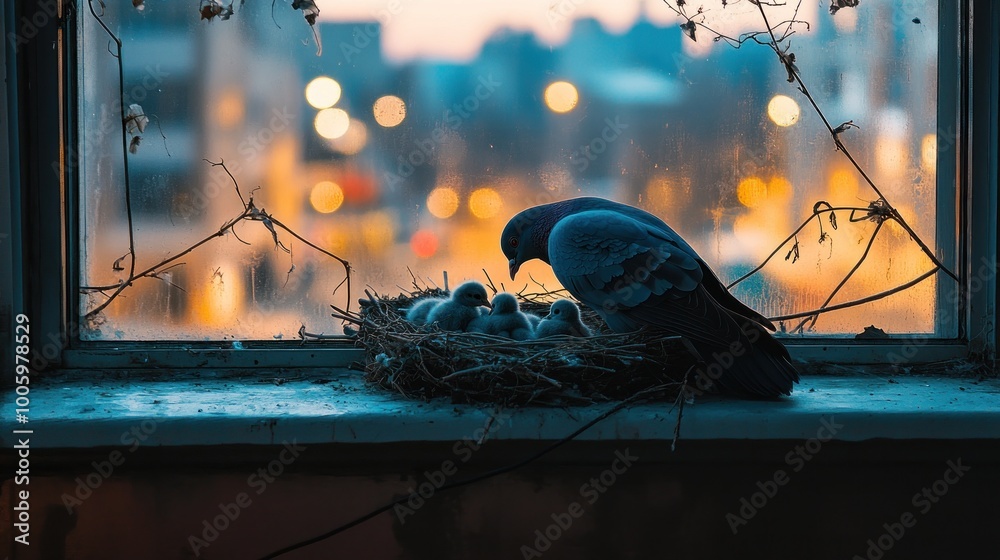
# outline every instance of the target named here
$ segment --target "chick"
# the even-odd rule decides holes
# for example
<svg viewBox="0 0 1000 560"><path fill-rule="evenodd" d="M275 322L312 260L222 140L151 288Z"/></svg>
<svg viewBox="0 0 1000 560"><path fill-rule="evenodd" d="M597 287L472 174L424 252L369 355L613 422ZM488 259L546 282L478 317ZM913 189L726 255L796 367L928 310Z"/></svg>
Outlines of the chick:
<svg viewBox="0 0 1000 560"><path fill-rule="evenodd" d="M407 320L418 326L423 325L427 323L427 319L432 310L439 304L447 300L443 298L424 298L419 301L412 307L405 311Z"/></svg>
<svg viewBox="0 0 1000 560"><path fill-rule="evenodd" d="M473 320L480 316L479 306L491 307L485 287L477 282L466 282L454 290L450 298L438 304L432 309L427 317L426 324L436 324L443 330L454 331L464 331Z"/></svg>
<svg viewBox="0 0 1000 560"><path fill-rule="evenodd" d="M533 333L538 326L541 321L541 317L531 313L525 313L528 319L531 326Z"/></svg>
<svg viewBox="0 0 1000 560"><path fill-rule="evenodd" d="M579 308L575 303L567 299L559 299L551 305L549 314L542 319L535 331L536 338L541 338L558 335L585 336L590 336L590 330L582 323Z"/></svg>
<svg viewBox="0 0 1000 560"><path fill-rule="evenodd" d="M487 334L496 335L517 340L527 340L533 338L533 330L527 316L520 312L518 301L514 295L507 293L499 293L492 300L492 312L473 321L468 328L472 332L483 332Z"/></svg>

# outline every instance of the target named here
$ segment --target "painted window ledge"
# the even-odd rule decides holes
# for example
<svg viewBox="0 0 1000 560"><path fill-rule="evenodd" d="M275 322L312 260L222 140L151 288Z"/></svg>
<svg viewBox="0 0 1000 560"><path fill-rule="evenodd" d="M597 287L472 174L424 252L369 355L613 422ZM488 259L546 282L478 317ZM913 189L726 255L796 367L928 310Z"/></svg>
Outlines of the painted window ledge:
<svg viewBox="0 0 1000 560"><path fill-rule="evenodd" d="M143 445L186 446L229 444L273 444L294 439L301 443L378 443L458 440L482 427L492 408L408 400L363 384L359 372L343 370L283 381L259 376L239 378L208 377L180 380L93 380L72 376L31 382L29 424L12 426L33 430L32 448L80 448L123 445L122 435L135 429L152 431ZM831 417L840 425L835 440L860 441L875 438L908 439L1000 439L1000 379L985 380L914 377L888 378L872 376L839 377L809 376L798 385L791 398L771 402L705 398L684 408L683 439L804 439L815 437L821 417ZM515 410L494 438L517 440L558 440L611 406L606 404L583 408L530 408ZM671 440L677 414L666 404L642 404L619 412L579 436L583 440ZM4 394L4 410L13 411L15 394L11 390ZM0 436L4 441L15 436L8 430Z"/></svg>

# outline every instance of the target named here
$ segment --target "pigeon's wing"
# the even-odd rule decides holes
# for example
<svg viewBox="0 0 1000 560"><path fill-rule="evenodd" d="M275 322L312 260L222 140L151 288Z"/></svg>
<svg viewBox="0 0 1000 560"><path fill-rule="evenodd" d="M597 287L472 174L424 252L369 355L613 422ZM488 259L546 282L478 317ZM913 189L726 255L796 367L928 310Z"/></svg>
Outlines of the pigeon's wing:
<svg viewBox="0 0 1000 560"><path fill-rule="evenodd" d="M665 296L669 299L679 299L697 290L702 279L702 271L699 262L680 247L668 232L663 232L615 211L598 210L582 212L565 217L553 228L548 241L549 261L557 278L577 299L604 314L616 309L636 307L654 296Z"/></svg>
<svg viewBox="0 0 1000 560"><path fill-rule="evenodd" d="M620 212L599 210L582 212L563 218L553 229L549 238L549 259L556 277L570 293L602 315L612 329L621 332L648 326L686 337L692 342L707 362L725 354L739 353L733 359L734 363L719 381L725 388L751 394L771 396L790 392L792 380L798 377L788 361L787 351L758 325L731 314L708 293L702 284L704 273L700 260L683 248L675 233L632 218ZM737 353L730 350L737 344Z"/></svg>
<svg viewBox="0 0 1000 560"><path fill-rule="evenodd" d="M626 216L633 218L665 233L677 244L678 248L697 260L702 270L702 277L701 282L704 288L715 301L729 311L737 314L744 318L752 319L772 331L776 330L772 322L759 313L744 304L732 295L711 269L690 245L671 228L658 217L641 209L611 201L605 201L620 208Z"/></svg>

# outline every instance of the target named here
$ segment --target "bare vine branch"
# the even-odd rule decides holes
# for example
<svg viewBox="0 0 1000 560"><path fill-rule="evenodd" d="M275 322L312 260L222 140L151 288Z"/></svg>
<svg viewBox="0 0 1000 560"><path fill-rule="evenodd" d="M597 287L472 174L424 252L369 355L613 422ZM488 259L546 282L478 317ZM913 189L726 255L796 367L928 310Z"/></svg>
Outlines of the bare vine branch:
<svg viewBox="0 0 1000 560"><path fill-rule="evenodd" d="M797 258L799 242L797 236L814 219L818 221L820 230L819 243L831 238L823 229L821 214L829 213L831 228L837 229L835 210L850 210L850 222L869 220L876 224L865 250L859 260L834 289L820 308L806 312L772 318L777 321L799 318L804 318L792 331L800 331L806 323L813 329L820 314L877 300L912 286L940 270L957 282L958 276L947 268L906 221L856 159L841 137L844 132L860 126L849 120L836 126L832 125L802 79L789 39L794 33L795 24L800 23L809 28L809 23L797 19L802 2L799 0L790 19L772 26L765 7L785 5L761 0L747 0L756 7L766 30L741 34L738 38L732 38L704 24L705 9L700 7L695 15L688 15L685 0L664 1L667 7L684 19L681 28L690 39L697 40L696 29L700 28L712 34L714 42L723 41L737 49L748 41L767 46L774 52L787 74L787 81L795 84L808 101L831 135L837 150L842 153L878 197L865 208L853 207L836 208L824 201L817 202L811 215L793 232L780 243L759 265L730 284L728 288L732 288L763 269L789 242L796 242L787 256ZM886 220L892 220L898 223L934 265L934 269L914 281L868 298L831 306L830 302L866 260L877 236ZM857 1L833 1L831 13L842 7L857 7ZM723 9L729 2L722 0Z"/></svg>
<svg viewBox="0 0 1000 560"><path fill-rule="evenodd" d="M118 72L119 106L121 129L124 195L129 243L129 278L135 277L136 255L133 218L131 204L131 185L129 167L129 143L127 131L129 121L126 114L125 100L124 69L122 58L122 41L116 34L112 32L103 19L104 11L102 2L101 14L98 14L94 7L93 0L88 0L89 9L93 16L115 44L115 51L113 55L116 60ZM115 291L103 305L102 308L118 296L128 283L126 282L118 286Z"/></svg>
<svg viewBox="0 0 1000 560"><path fill-rule="evenodd" d="M810 317L820 313L830 312L845 309L880 300L892 295L910 288L918 284L931 276L941 269L936 266L915 279L891 289L873 295L843 303L829 306L822 310L815 310L779 316L768 317L768 319L774 322L780 322L799 318Z"/></svg>
<svg viewBox="0 0 1000 560"><path fill-rule="evenodd" d="M132 270L126 279L116 284L104 286L91 286L81 287L82 292L102 292L114 289L107 299L85 315L83 319L93 319L115 300L121 292L136 280L143 278L155 278L177 287L177 286L158 275L183 263L173 264L180 259L207 243L234 231L235 225L243 221L260 221L270 230L277 240L275 226L315 250L339 262L345 268L345 279L336 287L347 284L347 309L350 310L351 286L351 275L352 269L348 261L320 247L306 239L274 217L255 206L253 196L246 200L240 195L243 206L242 212L222 225L219 229L180 252L138 273ZM222 167L232 180L236 191L240 193L238 182L221 159L218 163L206 160L209 165ZM279 240L277 245L284 247Z"/></svg>
<svg viewBox="0 0 1000 560"><path fill-rule="evenodd" d="M878 197L879 200L884 200L891 210L894 220L905 230L932 262L954 280L959 281L957 275L945 266L914 230L909 225L898 211L889 203L887 198L856 159L840 138L840 133L847 129L846 124L854 125L852 120L837 127L833 127L805 84L797 68L786 64L787 56L778 44L784 39L777 38L769 24L763 1L758 0L748 0L757 6L771 39L769 45L789 71L789 77L794 79L800 90L810 103L829 131L838 150L842 152Z"/></svg>

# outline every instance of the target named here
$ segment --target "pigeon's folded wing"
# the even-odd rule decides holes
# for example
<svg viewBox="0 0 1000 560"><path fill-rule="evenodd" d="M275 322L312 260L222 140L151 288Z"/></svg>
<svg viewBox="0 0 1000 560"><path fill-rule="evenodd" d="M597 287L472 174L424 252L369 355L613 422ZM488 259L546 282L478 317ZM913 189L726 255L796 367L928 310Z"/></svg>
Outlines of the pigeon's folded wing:
<svg viewBox="0 0 1000 560"><path fill-rule="evenodd" d="M696 258L683 250L669 234L614 211L597 210L578 213L562 219L552 231L548 241L549 260L559 281L583 302L598 309L631 308L646 302L652 296L682 297L697 289L702 279L702 269Z"/></svg>
<svg viewBox="0 0 1000 560"><path fill-rule="evenodd" d="M553 228L548 241L549 260L558 280L578 299L600 313L611 328L619 332L635 330L645 325L688 338L709 362L713 356L728 352L736 343L740 354L747 353L720 382L734 389L753 394L772 395L790 392L791 378L798 378L788 362L787 351L778 343L769 337L760 325L730 314L702 286L703 272L700 262L673 238L676 234L636 220L616 211L585 211L565 218ZM764 345L761 353L754 351L754 342Z"/></svg>

